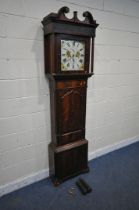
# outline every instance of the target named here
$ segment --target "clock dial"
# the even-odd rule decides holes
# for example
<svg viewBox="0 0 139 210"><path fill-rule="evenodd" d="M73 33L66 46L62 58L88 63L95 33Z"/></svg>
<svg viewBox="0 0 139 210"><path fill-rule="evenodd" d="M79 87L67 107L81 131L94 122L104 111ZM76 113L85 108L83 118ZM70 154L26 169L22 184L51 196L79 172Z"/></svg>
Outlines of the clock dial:
<svg viewBox="0 0 139 210"><path fill-rule="evenodd" d="M79 71L84 70L85 53L85 43L81 41L69 40L61 40L61 70L64 71L74 70L74 71L78 70Z"/></svg>

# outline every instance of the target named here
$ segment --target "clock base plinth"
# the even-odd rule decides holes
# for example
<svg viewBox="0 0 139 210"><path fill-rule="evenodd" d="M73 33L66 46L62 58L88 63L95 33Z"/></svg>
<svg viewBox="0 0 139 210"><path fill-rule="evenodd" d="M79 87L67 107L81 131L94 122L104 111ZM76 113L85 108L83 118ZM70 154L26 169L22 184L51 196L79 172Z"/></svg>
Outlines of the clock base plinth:
<svg viewBox="0 0 139 210"><path fill-rule="evenodd" d="M87 164L88 142L87 140L81 140L73 143L60 146L57 146L51 143L50 142L49 149L49 174L55 186L57 186L64 181L68 179L78 175L82 173L86 173L89 172L89 169Z"/></svg>
<svg viewBox="0 0 139 210"><path fill-rule="evenodd" d="M59 179L55 177L51 177L53 183L55 187L59 186L60 184L69 179L74 178L74 177L84 173L88 173L89 171L89 167L87 167L87 168L74 174L73 174L62 179Z"/></svg>

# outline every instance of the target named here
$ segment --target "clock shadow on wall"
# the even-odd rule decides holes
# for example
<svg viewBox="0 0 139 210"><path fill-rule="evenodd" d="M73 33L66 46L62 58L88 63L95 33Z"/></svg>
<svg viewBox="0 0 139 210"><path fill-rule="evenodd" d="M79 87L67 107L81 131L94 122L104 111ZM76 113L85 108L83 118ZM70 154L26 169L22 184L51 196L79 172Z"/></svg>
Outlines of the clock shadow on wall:
<svg viewBox="0 0 139 210"><path fill-rule="evenodd" d="M41 23L38 27L35 38L32 48L32 51L35 56L34 61L35 64L34 71L38 71L34 73L37 77L37 84L34 85L37 85L37 95L38 103L39 105L43 105L44 109L39 112L44 111L43 125L42 123L42 125L46 131L45 133L47 134L47 139L45 139L48 143L50 140L51 134L50 111L50 99L49 94L50 96L49 87L49 80L47 76L46 78L44 63L44 46L42 41L43 39L43 31ZM43 164L47 169L48 165L48 157L44 162ZM36 160L36 167L39 168L39 164ZM38 155L38 151L36 148L36 158ZM44 151L46 151L48 150L47 146L45 149L44 147ZM35 94L36 92L36 87L35 89ZM35 135L34 132L33 135ZM47 126L46 128L44 127ZM46 98L47 96L47 100Z"/></svg>
<svg viewBox="0 0 139 210"><path fill-rule="evenodd" d="M44 31L44 49L45 71L46 75L49 80L50 94L51 122L51 142L49 145L49 174L52 179L54 184L57 185L66 180L81 173L87 172L89 171L88 164L88 142L85 137L86 102L87 84L87 79L93 75L94 40L95 36L95 30L98 25L92 16L90 12L84 12L83 15L85 17L84 21L80 21L77 17L77 12L73 12L73 18L69 19L64 15L69 12L69 8L63 7L56 13L51 13L44 18L42 22Z"/></svg>

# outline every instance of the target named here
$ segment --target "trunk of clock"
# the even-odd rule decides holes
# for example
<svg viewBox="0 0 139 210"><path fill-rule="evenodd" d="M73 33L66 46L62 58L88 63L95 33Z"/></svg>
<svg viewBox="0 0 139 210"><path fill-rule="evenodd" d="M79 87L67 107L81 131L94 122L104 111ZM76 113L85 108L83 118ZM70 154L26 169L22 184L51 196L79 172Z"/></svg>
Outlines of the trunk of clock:
<svg viewBox="0 0 139 210"><path fill-rule="evenodd" d="M49 146L49 161L50 175L53 179L55 184L80 173L88 171L87 161L88 147L88 143L85 139L85 127L86 105L86 98L87 82L87 78L81 78L73 79L69 77L65 78L55 78L50 76L50 86L51 108L51 121L52 137L52 141Z"/></svg>

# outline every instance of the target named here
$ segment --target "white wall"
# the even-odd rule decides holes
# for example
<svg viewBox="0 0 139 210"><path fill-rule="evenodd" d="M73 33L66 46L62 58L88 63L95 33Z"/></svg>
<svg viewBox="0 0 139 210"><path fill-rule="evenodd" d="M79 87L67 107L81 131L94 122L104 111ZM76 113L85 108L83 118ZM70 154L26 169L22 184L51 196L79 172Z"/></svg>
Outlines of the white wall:
<svg viewBox="0 0 139 210"><path fill-rule="evenodd" d="M100 25L96 34L95 50L94 75L89 81L87 105L87 115L86 126L87 132L86 136L89 141L89 150L90 154L107 146L115 144L123 140L131 138L139 137L139 38L139 2L132 0L41 0L0 0L0 183L1 189L5 184L12 183L19 179L24 178L47 169L48 169L48 159L47 146L50 141L49 91L48 84L44 75L43 42L43 35L41 21L44 16L51 12L56 12L62 6L68 6L71 11L78 10L80 19L83 11L89 10ZM71 13L67 16L71 17Z"/></svg>

